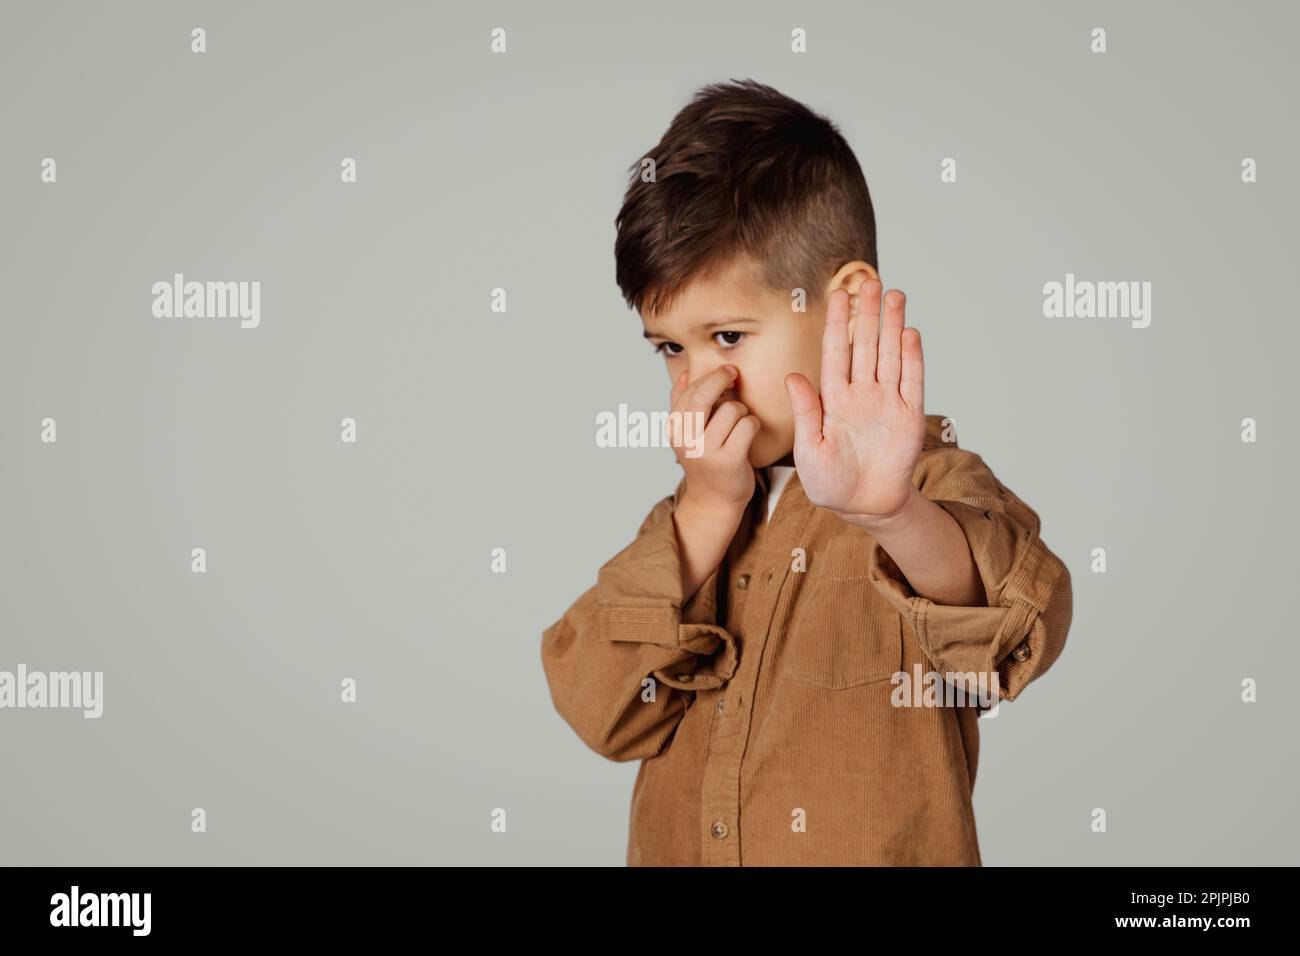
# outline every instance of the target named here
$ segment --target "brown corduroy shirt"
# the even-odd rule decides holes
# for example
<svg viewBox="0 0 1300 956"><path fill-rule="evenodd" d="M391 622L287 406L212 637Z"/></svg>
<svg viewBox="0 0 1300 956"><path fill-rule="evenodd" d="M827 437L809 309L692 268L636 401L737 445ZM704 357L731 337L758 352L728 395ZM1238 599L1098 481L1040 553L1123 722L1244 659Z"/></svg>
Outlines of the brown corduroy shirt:
<svg viewBox="0 0 1300 956"><path fill-rule="evenodd" d="M975 691L974 675L997 680L998 700L1012 701L1061 654L1072 615L1072 584L1066 565L1042 543L1038 515L998 480L980 456L943 440L943 415L926 415L926 440L912 479L920 491L950 513L964 530L986 592L987 606L947 606L917 595L871 534L807 500L795 471L768 522L766 518L767 469L759 469L754 497L718 570L684 603L673 511L685 486L655 505L632 542L600 568L596 582L543 634L541 657L556 710L590 748L613 761L642 760L632 793L628 865L982 865L971 801L980 744L977 720L987 699L954 696L947 684Z"/></svg>

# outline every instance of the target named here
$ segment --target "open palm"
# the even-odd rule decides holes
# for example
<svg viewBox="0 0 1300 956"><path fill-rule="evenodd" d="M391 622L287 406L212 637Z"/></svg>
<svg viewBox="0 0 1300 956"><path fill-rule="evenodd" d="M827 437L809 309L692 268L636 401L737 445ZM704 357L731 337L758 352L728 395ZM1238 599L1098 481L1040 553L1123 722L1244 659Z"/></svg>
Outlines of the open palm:
<svg viewBox="0 0 1300 956"><path fill-rule="evenodd" d="M868 280L859 287L860 307L851 346L848 333L849 297L844 290L833 291L828 300L820 376L820 396L805 376L795 371L784 378L795 419L794 460L803 490L812 503L845 514L883 517L900 510L913 490L912 475L923 444L925 428L922 349L919 330L905 327L905 296L897 289L885 298L883 327L877 330L883 288L878 280Z"/></svg>

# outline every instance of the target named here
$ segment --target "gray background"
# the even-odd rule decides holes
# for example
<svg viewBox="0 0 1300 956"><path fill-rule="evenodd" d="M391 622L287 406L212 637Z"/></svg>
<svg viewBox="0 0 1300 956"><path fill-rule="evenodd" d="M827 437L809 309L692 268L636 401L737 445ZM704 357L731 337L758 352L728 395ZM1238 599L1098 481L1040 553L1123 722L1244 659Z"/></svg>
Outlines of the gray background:
<svg viewBox="0 0 1300 956"><path fill-rule="evenodd" d="M1297 837L1294 429L1296 132L1295 8L1282 4L657 3L653 4L6 4L0 10L0 261L5 275L0 351L0 668L104 670L106 712L0 710L0 862L55 864L413 863L622 865L635 763L615 764L590 753L552 709L538 654L541 637L680 475L668 450L596 448L597 411L662 407L669 383L613 283L613 227L626 173L702 83L753 76L839 123L863 165L876 205L884 282L903 289L926 344L927 411L955 417L960 440L1041 513L1044 537L1074 574L1075 616L1063 658L984 729L975 805L985 864L1280 864L1294 861ZM197 280L261 280L262 324L153 318L151 284L176 272ZM1044 319L1041 287L1069 271L1082 279L1152 281L1153 321ZM359 183L339 183L341 157L358 158ZM489 54L489 30L507 28L509 53ZM1088 52L1092 27L1108 28L1109 53ZM342 417L358 419L360 443L339 443ZM338 702L344 676L359 679L359 703ZM958 158L958 183L938 182L942 157ZM189 53L191 27L208 29L208 53ZM1259 183L1240 183L1241 157L1258 159ZM789 53L791 28L808 30L809 53ZM508 549L508 574L489 572L491 548ZM1259 703L1238 701L1243 677L1259 680ZM1259 421L1259 444L1239 441L1244 416ZM58 160L58 185L39 182L44 156ZM190 833L190 808L207 809L208 833ZM38 440L43 417L58 419L58 444ZM208 574L188 570L194 546L208 549ZM1107 548L1109 573L1089 571L1092 548ZM491 808L508 810L508 833L490 832ZM1090 832L1091 808L1107 809L1108 833ZM496 286L509 290L508 314L488 308Z"/></svg>

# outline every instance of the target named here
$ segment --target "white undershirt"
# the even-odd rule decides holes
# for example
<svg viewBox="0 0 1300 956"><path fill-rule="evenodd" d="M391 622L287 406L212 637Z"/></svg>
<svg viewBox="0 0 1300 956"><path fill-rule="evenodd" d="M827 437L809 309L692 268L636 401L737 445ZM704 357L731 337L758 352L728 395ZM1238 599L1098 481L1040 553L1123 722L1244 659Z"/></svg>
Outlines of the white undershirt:
<svg viewBox="0 0 1300 956"><path fill-rule="evenodd" d="M774 465L769 466L770 486L767 502L767 513L769 522L784 488L795 471L793 466Z"/></svg>

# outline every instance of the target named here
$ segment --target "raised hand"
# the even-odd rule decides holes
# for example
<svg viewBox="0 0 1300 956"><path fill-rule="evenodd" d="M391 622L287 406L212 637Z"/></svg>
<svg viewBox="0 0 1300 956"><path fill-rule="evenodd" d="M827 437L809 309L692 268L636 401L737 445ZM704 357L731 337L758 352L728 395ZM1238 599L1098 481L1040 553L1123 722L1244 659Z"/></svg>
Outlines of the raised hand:
<svg viewBox="0 0 1300 956"><path fill-rule="evenodd" d="M905 296L897 289L885 296L883 328L877 331L883 288L879 280L868 280L859 287L860 306L851 345L848 331L849 295L837 289L828 298L820 377L820 396L803 374L792 371L784 380L793 411L795 426L794 457L803 491L814 504L845 514L875 519L888 517L901 509L913 492L912 475L923 445L925 427L922 348L918 329L904 327Z"/></svg>

